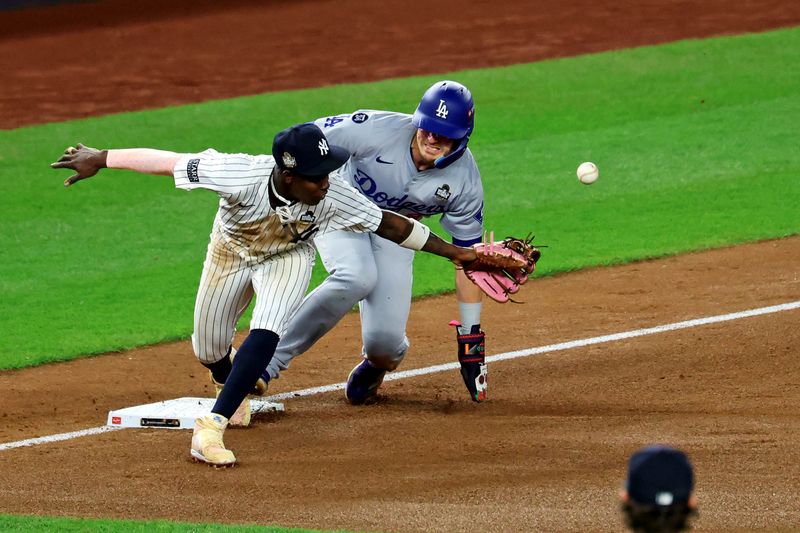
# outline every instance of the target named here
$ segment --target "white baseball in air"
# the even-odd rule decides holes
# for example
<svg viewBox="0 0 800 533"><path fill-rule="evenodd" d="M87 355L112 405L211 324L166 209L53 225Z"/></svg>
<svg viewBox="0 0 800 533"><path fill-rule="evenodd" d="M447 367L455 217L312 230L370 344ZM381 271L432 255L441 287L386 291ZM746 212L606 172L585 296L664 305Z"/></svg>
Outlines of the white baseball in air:
<svg viewBox="0 0 800 533"><path fill-rule="evenodd" d="M594 183L598 179L599 175L599 170L595 164L591 162L584 162L579 165L577 172L577 176L580 181L584 184L588 185Z"/></svg>

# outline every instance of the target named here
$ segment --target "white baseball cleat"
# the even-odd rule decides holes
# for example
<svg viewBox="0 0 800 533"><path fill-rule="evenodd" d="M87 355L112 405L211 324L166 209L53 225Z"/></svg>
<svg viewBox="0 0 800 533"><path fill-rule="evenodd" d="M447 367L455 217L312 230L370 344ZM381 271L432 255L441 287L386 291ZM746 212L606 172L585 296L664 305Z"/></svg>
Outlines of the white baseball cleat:
<svg viewBox="0 0 800 533"><path fill-rule="evenodd" d="M223 441L223 433L229 421L223 415L212 414L196 419L190 451L192 458L197 462L202 462L215 467L231 467L235 465L236 459L233 452L225 448Z"/></svg>

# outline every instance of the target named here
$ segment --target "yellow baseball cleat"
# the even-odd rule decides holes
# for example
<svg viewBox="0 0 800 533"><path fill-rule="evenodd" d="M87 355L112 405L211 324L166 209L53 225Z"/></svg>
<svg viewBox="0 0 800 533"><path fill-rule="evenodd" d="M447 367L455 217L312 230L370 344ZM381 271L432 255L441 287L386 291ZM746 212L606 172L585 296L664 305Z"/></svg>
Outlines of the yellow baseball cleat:
<svg viewBox="0 0 800 533"><path fill-rule="evenodd" d="M236 459L233 452L225 448L223 441L223 434L228 423L228 419L223 416L214 413L196 419L190 451L192 458L197 462L202 462L215 467L231 467L235 465Z"/></svg>

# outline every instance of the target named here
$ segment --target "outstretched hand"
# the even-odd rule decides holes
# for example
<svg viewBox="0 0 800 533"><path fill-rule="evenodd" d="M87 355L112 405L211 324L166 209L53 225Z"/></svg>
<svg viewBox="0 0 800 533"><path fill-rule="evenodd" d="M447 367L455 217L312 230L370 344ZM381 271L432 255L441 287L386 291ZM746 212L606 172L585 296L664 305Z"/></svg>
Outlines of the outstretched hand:
<svg viewBox="0 0 800 533"><path fill-rule="evenodd" d="M488 296L499 302L514 301L509 297L519 291L521 285L527 282L529 277L534 271L541 254L539 248L532 245L533 236L531 235L523 239L510 237L498 242L494 241L494 233L491 231L489 239L473 246L478 258L471 263L464 265L464 274Z"/></svg>
<svg viewBox="0 0 800 533"><path fill-rule="evenodd" d="M78 181L94 176L101 169L106 167L106 161L107 151L88 147L78 142L77 147L68 147L60 158L49 166L54 169L67 168L77 172L64 181L64 186L68 187Z"/></svg>
<svg viewBox="0 0 800 533"><path fill-rule="evenodd" d="M450 260L459 268L467 267L477 259L477 254L474 248L456 247L459 248L458 254Z"/></svg>

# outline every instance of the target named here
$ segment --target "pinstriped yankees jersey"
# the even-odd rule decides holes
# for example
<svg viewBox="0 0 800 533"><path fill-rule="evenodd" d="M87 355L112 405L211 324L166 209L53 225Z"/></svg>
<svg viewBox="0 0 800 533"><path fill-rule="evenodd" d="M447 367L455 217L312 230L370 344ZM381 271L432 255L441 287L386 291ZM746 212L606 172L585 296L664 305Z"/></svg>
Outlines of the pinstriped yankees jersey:
<svg viewBox="0 0 800 533"><path fill-rule="evenodd" d="M483 231L483 191L480 174L469 148L462 157L444 169L431 169L419 172L413 162L410 151L411 142L416 130L409 114L370 110L360 110L354 113L322 118L314 121L331 143L350 150L351 158L342 170L341 175L374 203L384 209L397 212L416 219L440 214L442 227L453 237L463 242L481 238Z"/></svg>
<svg viewBox="0 0 800 533"><path fill-rule="evenodd" d="M241 258L249 262L259 262L273 255L301 246L309 246L316 235L339 229L357 232L368 232L377 230L382 218L382 211L341 179L332 174L329 180L330 187L325 197L319 204L312 206L298 202L273 209L269 201L269 178L275 166L275 159L269 155L226 154L210 149L198 154L186 154L178 160L173 171L176 187L189 190L199 188L213 190L220 196L219 207L214 223L214 229Z"/></svg>

